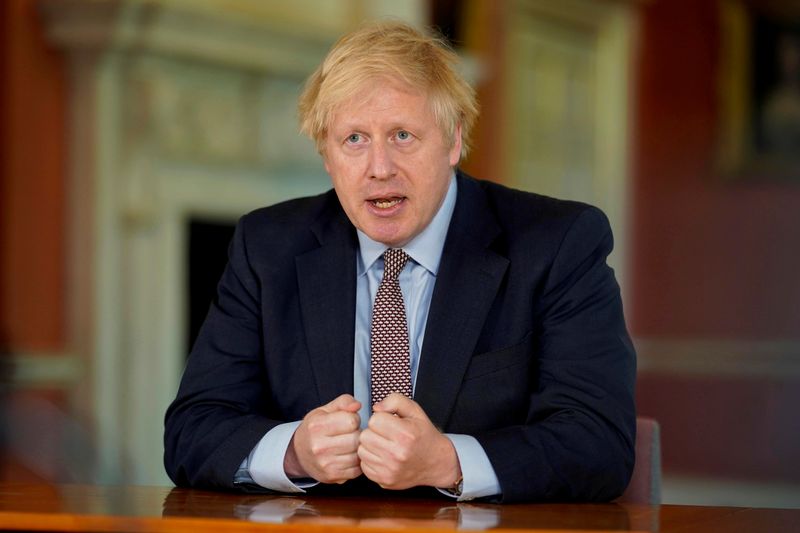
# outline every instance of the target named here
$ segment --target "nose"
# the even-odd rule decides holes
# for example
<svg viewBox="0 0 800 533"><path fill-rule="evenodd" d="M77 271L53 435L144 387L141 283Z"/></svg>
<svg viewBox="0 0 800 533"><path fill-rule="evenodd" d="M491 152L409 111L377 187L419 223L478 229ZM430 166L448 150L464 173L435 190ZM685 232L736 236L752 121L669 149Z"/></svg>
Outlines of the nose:
<svg viewBox="0 0 800 533"><path fill-rule="evenodd" d="M369 155L369 170L371 178L380 179L388 179L395 175L395 167L392 154L390 148L383 143L376 142L372 144Z"/></svg>

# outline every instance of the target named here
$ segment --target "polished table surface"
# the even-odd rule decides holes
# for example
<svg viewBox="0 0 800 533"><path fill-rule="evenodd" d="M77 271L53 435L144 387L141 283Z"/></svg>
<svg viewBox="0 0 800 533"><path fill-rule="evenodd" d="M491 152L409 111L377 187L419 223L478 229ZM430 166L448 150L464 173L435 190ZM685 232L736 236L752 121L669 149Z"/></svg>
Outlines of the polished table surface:
<svg viewBox="0 0 800 533"><path fill-rule="evenodd" d="M530 504L498 505L479 503L459 503L440 500L297 497L226 493L161 487L0 484L0 531L147 531L180 532L233 531L388 532L399 529L416 532L440 531L444 529L484 529L512 531L582 531L779 532L800 531L800 510L665 505L655 506L610 503L606 504Z"/></svg>

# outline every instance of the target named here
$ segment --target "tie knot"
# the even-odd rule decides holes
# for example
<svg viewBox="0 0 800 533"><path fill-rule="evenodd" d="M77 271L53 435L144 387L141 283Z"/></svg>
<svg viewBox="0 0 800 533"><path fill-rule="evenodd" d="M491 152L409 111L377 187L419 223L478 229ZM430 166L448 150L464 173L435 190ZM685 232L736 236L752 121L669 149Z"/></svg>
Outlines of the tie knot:
<svg viewBox="0 0 800 533"><path fill-rule="evenodd" d="M384 279L393 281L397 280L399 273L403 269L409 258L409 256L401 249L387 249L384 253Z"/></svg>

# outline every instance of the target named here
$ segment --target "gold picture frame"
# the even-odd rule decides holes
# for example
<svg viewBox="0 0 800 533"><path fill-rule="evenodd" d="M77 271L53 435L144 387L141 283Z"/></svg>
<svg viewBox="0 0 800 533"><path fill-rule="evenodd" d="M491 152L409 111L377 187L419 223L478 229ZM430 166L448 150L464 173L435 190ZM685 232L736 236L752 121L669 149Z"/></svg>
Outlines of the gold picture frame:
<svg viewBox="0 0 800 533"><path fill-rule="evenodd" d="M790 180L800 182L800 7L788 2L768 1L720 0L720 44L719 99L720 105L718 166L722 175L728 178L755 180Z"/></svg>

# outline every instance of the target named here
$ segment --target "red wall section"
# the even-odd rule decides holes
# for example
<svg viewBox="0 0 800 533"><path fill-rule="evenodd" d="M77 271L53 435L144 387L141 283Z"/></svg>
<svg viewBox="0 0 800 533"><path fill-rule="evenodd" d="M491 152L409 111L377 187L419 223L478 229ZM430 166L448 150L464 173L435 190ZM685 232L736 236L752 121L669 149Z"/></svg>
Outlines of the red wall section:
<svg viewBox="0 0 800 533"><path fill-rule="evenodd" d="M719 25L717 0L663 0L647 4L643 12L635 107L633 247L629 323L635 337L776 338L800 338L800 178L795 183L761 180L730 182L717 175L714 165L718 118Z"/></svg>
<svg viewBox="0 0 800 533"><path fill-rule="evenodd" d="M715 167L719 117L720 26L717 0L656 0L643 5L635 93L632 249L628 320L634 337L673 339L721 339L747 341L800 340L800 180L779 182L760 175L748 181L733 181L720 176ZM636 387L639 414L656 417L662 425L662 448L665 473L767 481L800 482L800 431L796 413L800 398L800 377L774 369L770 375L726 375L722 367L716 374L686 374L655 371L641 373Z"/></svg>
<svg viewBox="0 0 800 533"><path fill-rule="evenodd" d="M0 341L15 351L58 350L63 348L64 339L65 197L65 86L62 58L44 42L43 29L34 0L8 0L0 3L2 83L4 87L0 95L0 140L2 147L0 162Z"/></svg>
<svg viewBox="0 0 800 533"><path fill-rule="evenodd" d="M800 402L800 389L796 379L756 379L744 377L684 376L643 375L638 380L638 400L640 412L657 418L662 428L661 435L664 471L672 474L793 483L800 481L800 462L797 457L800 446L800 426L797 422L797 407Z"/></svg>

